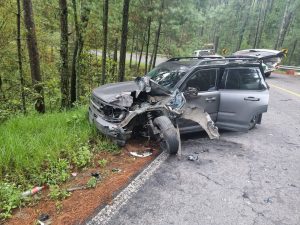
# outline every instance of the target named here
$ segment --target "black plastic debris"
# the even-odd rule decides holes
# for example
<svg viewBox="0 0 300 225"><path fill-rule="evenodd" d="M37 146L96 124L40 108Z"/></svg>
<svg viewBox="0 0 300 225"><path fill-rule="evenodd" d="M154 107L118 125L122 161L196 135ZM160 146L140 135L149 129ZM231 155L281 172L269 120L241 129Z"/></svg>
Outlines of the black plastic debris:
<svg viewBox="0 0 300 225"><path fill-rule="evenodd" d="M115 173L118 173L122 171L121 169L117 168L112 168L112 170L111 171Z"/></svg>
<svg viewBox="0 0 300 225"><path fill-rule="evenodd" d="M271 198L272 197L269 197L263 200L265 201L263 202L268 203L272 203L273 202Z"/></svg>
<svg viewBox="0 0 300 225"><path fill-rule="evenodd" d="M50 216L48 214L44 214L44 213L40 215L39 215L38 219L38 223L41 225L47 225L51 224Z"/></svg>
<svg viewBox="0 0 300 225"><path fill-rule="evenodd" d="M243 193L242 197L245 199L249 199L249 197L248 193L244 192Z"/></svg>
<svg viewBox="0 0 300 225"><path fill-rule="evenodd" d="M96 178L98 180L102 179L101 178L101 176L99 172L93 172L95 173L91 173L91 176Z"/></svg>

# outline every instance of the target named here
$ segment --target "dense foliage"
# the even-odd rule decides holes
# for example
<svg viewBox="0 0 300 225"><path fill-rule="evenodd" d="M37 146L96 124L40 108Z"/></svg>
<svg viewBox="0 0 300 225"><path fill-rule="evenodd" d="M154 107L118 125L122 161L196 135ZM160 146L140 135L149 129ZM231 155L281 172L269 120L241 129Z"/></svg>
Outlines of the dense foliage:
<svg viewBox="0 0 300 225"><path fill-rule="evenodd" d="M170 56L179 55L191 55L193 50L202 48L205 43L213 43L218 39L218 52L221 53L224 48L228 49L228 54L238 49L257 48L288 48L290 53L283 63L298 65L300 56L300 44L298 40L300 33L299 0L253 0L249 1L243 0L149 0L143 1L131 0L129 11L127 51L133 53L132 60L126 57L127 67L126 77L135 76L143 71L137 69L138 65L139 52L148 50L148 68L153 65L152 52L155 52L155 44L159 25L161 25L159 41L157 47L157 53ZM103 28L102 24L103 10L103 1L91 1L77 0L75 1L67 1L68 7L69 64L72 64L73 51L76 41L76 31L74 21L74 12L72 2L76 3L79 23L84 12L88 6L88 20L86 26L81 26L83 42L83 51L79 66L80 72L77 103L86 100L93 88L101 83L101 55L89 50L101 50L103 42ZM47 111L59 110L61 97L60 86L60 14L58 0L41 1L37 0L32 0L38 47L40 57L42 78ZM16 36L17 32L16 15L17 7L16 0L0 1L0 112L0 120L6 119L10 115L20 112L22 107L21 98L21 90L17 54ZM106 69L107 73L104 83L118 80L117 70L117 64L113 59L113 53L116 46L118 51L120 47L123 2L119 0L110 0L109 2ZM26 98L27 111L31 112L37 97L37 93L31 83L29 61L27 50L26 31L24 24L24 17L21 13L21 35L23 70L25 81L24 93ZM282 37L279 36L282 25L286 30ZM282 40L282 44L277 45L278 38Z"/></svg>
<svg viewBox="0 0 300 225"><path fill-rule="evenodd" d="M225 53L221 49L228 49L226 55L240 49L253 48L290 49L283 63L293 65L300 65L300 0L100 0L0 0L0 214L0 220L10 216L12 210L22 204L20 192L34 185L48 184L52 186L51 198L62 198L66 196L57 189L57 184L65 181L69 176L71 167L82 168L90 162L96 147L110 151L118 151L117 147L103 139L95 138L94 130L89 126L86 116L86 107L92 89L101 84L123 80L124 71L119 65L125 66L125 80L144 73L154 67L157 53L167 56L191 56L194 50L203 48L205 44L214 43L219 54ZM130 54L121 64L120 49ZM35 111L44 112L44 106L47 113L39 116ZM147 59L143 64L140 59L142 55ZM101 50L108 54L102 59ZM90 146L91 140L100 142ZM98 164L105 164L105 159Z"/></svg>

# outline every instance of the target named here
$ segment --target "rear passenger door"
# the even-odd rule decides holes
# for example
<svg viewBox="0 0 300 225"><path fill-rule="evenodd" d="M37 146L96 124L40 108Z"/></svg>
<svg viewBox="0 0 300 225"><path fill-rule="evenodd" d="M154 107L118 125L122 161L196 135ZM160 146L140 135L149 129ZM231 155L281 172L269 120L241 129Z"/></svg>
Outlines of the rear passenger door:
<svg viewBox="0 0 300 225"><path fill-rule="evenodd" d="M248 130L250 122L255 115L261 114L267 111L269 98L269 92L260 70L258 67L241 67L237 68L226 68L221 79L219 88L220 94L220 102L216 125L220 128L237 131Z"/></svg>

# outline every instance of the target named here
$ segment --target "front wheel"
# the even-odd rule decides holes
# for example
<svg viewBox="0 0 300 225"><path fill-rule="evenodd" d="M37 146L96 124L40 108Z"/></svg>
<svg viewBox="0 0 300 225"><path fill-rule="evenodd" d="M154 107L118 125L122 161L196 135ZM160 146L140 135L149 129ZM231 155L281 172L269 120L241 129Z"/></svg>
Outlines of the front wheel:
<svg viewBox="0 0 300 225"><path fill-rule="evenodd" d="M175 128L169 118L165 116L161 116L154 119L153 124L157 127L160 132L159 136L161 143L161 148L162 148L171 154L175 154L178 152L179 142L176 129Z"/></svg>

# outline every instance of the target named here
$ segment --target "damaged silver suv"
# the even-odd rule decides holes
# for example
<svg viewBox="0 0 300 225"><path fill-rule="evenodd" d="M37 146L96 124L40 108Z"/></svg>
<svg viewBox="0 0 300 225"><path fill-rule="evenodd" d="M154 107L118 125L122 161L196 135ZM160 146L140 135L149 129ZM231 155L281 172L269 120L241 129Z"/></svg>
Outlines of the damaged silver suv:
<svg viewBox="0 0 300 225"><path fill-rule="evenodd" d="M143 77L139 77L132 81L104 85L93 90L89 110L89 120L96 125L97 129L114 140L120 145L124 145L128 139L135 135L142 135L159 141L162 148L166 150L171 154L176 154L179 146L180 133L196 132L204 129L211 139L219 137L218 128L236 131L246 131L261 123L263 113L267 111L269 98L268 86L264 79L262 66L259 62L236 58L232 59L213 59L198 57L184 57L180 58L173 58L159 65Z"/></svg>

